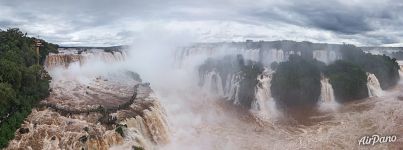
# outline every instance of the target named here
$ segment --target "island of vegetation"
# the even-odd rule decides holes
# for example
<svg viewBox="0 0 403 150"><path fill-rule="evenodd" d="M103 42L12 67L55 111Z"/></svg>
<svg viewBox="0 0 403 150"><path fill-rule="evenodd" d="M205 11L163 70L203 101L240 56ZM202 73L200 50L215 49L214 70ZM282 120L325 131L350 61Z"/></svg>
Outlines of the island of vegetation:
<svg viewBox="0 0 403 150"><path fill-rule="evenodd" d="M340 102L345 102L362 99L369 96L367 85L367 72L370 73L375 74L379 81L382 89L387 89L396 85L400 78L399 75L399 66L395 59L384 55L376 55L365 53L359 48L352 45L340 45L340 52L343 58L325 66L324 64L311 58L303 57L295 55L291 55L288 61L272 65L275 70L271 84L272 84L271 88L272 94L278 104L288 107L291 106L315 106L320 96L320 84L321 74L330 79L330 82L333 87L336 100Z"/></svg>

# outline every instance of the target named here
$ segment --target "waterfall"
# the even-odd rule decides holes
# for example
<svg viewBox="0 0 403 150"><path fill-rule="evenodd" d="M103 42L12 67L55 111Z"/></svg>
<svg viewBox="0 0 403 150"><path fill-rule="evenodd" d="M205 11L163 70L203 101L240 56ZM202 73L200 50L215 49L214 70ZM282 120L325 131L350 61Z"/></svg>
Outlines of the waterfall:
<svg viewBox="0 0 403 150"><path fill-rule="evenodd" d="M334 90L332 86L329 81L331 81L322 74L321 77L321 93L319 97L319 110L326 112L329 111L335 111L339 108L340 104L335 100L334 91Z"/></svg>
<svg viewBox="0 0 403 150"><path fill-rule="evenodd" d="M277 118L279 114L278 113L276 108L276 104L273 98L272 97L270 87L271 87L272 71L265 68L265 70L257 77L258 83L255 88L255 99L252 101L251 106L250 112L255 116L258 121L258 122L270 120Z"/></svg>
<svg viewBox="0 0 403 150"><path fill-rule="evenodd" d="M240 104L239 95L240 87L240 83L242 79L241 74L241 72L228 74L224 84L222 79L220 75L215 71L211 71L201 76L203 77L202 78L202 87L203 91L208 92L206 93L212 94L216 96L222 97L229 101L233 101L234 104Z"/></svg>
<svg viewBox="0 0 403 150"><path fill-rule="evenodd" d="M46 58L44 64L47 69L60 66L67 68L70 64L75 62L79 62L80 65L86 62L87 61L95 60L99 60L106 63L111 63L124 61L126 57L126 53L122 52L105 52L101 50L96 50L98 51L92 50L94 51L85 52L79 53L81 54L75 53L67 53L53 54L49 54Z"/></svg>
<svg viewBox="0 0 403 150"><path fill-rule="evenodd" d="M335 51L327 50L314 50L313 53L313 58L317 60L321 61L327 64L329 64L329 63L334 61L337 60L337 56Z"/></svg>
<svg viewBox="0 0 403 150"><path fill-rule="evenodd" d="M266 69L264 72L257 77L258 83L256 86L255 91L255 99L252 103L251 108L252 110L259 111L268 112L267 107L266 105L267 101L272 100L270 88L271 84L270 83L272 78L272 74Z"/></svg>
<svg viewBox="0 0 403 150"><path fill-rule="evenodd" d="M215 71L211 71L204 75L203 74L204 78L203 87L202 87L206 92L216 94L218 96L224 96L224 90L223 88L221 76Z"/></svg>
<svg viewBox="0 0 403 150"><path fill-rule="evenodd" d="M126 139L130 141L138 139L144 139L141 141L148 141L144 143L166 144L170 141L169 136L170 131L168 125L164 108L163 108L159 102L155 100L151 100L153 106L144 109L143 112L144 115L142 116L139 115L131 118L127 118L118 123L125 124L129 130L125 131L136 130L136 132L127 133ZM153 147L148 144L144 144L143 147ZM138 107L140 106L135 105Z"/></svg>
<svg viewBox="0 0 403 150"><path fill-rule="evenodd" d="M233 100L234 102L234 104L240 104L239 98L240 82L242 80L239 72L234 74L229 74L227 77L225 88L225 93L224 98L225 96L227 100Z"/></svg>
<svg viewBox="0 0 403 150"><path fill-rule="evenodd" d="M321 81L321 87L320 102L325 103L330 103L335 101L334 91L332 86L329 81L330 80L322 75L321 79L320 83Z"/></svg>
<svg viewBox="0 0 403 150"><path fill-rule="evenodd" d="M247 59L255 61L259 61L259 51L261 50L257 49L245 49L247 50L243 50L242 53L243 57L246 59Z"/></svg>
<svg viewBox="0 0 403 150"><path fill-rule="evenodd" d="M367 74L367 85L369 98L370 97L377 96L375 97L381 96L383 95L383 91L382 90L379 82L377 78L374 74L368 73Z"/></svg>

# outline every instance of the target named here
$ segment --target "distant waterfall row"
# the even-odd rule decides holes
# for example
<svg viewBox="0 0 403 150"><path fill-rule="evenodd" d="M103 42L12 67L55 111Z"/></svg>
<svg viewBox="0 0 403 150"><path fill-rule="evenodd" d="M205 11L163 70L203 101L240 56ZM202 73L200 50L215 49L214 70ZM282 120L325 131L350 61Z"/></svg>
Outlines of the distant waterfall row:
<svg viewBox="0 0 403 150"><path fill-rule="evenodd" d="M234 74L229 74L226 78L224 83L220 74L215 71L211 71L204 75L202 89L206 91L210 94L213 94L217 96L226 98L228 100L232 100L234 104L239 104L239 96L240 84L241 78L240 73ZM272 76L273 71L266 69L257 78L258 83L255 88L255 99L251 105L251 109L255 111L269 112L270 106L266 105L273 100L270 89ZM329 79L322 75L321 80L321 93L319 99L320 104L324 104L337 103L336 100L333 87L332 86ZM369 97L373 97L382 96L383 92L381 88L378 80L374 74L367 73L368 78L367 84Z"/></svg>
<svg viewBox="0 0 403 150"><path fill-rule="evenodd" d="M46 58L45 63L45 67L47 68L51 68L59 66L68 67L71 63L76 62L82 64L90 60L99 60L106 63L111 63L115 62L124 61L126 57L126 53L124 51L120 52L116 51L110 52L105 52L101 50L97 50L99 51L83 52L79 54L75 53L69 53L49 54Z"/></svg>
<svg viewBox="0 0 403 150"><path fill-rule="evenodd" d="M196 47L192 48L184 49L176 51L175 56L176 65L180 67L187 64L187 62L195 60L202 57L206 58L210 57L223 55L230 54L241 54L244 58L248 60L259 61L267 66L274 62L280 62L287 61L290 55L294 54L302 56L301 51L291 50L287 51L280 49L271 49L267 50L255 49L228 48L205 48ZM337 55L336 51L324 50L312 50L312 57L327 64L336 60L341 59L341 56Z"/></svg>

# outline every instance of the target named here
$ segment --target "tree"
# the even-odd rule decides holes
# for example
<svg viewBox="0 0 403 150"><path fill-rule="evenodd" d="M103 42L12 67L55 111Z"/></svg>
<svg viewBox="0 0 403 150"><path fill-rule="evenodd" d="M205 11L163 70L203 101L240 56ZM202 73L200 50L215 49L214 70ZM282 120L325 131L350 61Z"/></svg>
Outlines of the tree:
<svg viewBox="0 0 403 150"><path fill-rule="evenodd" d="M10 107L13 102L16 98L16 94L14 90L13 90L11 85L6 83L0 83L0 116L3 116L7 114Z"/></svg>
<svg viewBox="0 0 403 150"><path fill-rule="evenodd" d="M34 42L35 38L28 37L18 29L9 29L6 31L0 31L0 108L0 149L5 147L10 139L14 138L14 133L17 128L19 128L23 120L31 111L32 107L36 105L39 100L49 96L49 78L42 78L41 76L46 73L42 66L36 64L36 56L34 48ZM43 63L45 56L50 52L57 51L57 45L46 42L42 40L45 46L41 48L41 62Z"/></svg>
<svg viewBox="0 0 403 150"><path fill-rule="evenodd" d="M332 64L327 67L325 73L329 78L335 93L335 96L338 101L343 102L347 101L356 100L368 97L368 91L366 83L367 83L367 76L365 71L363 70L358 66L351 63L345 61L339 60Z"/></svg>
<svg viewBox="0 0 403 150"><path fill-rule="evenodd" d="M291 55L288 62L281 62L278 66L276 71L273 75L271 83L271 90L272 94L276 101L280 106L287 107L305 107L314 106L317 102L320 95L321 86L320 82L321 76L321 72L320 68L325 64L312 59L307 59L297 55Z"/></svg>
<svg viewBox="0 0 403 150"><path fill-rule="evenodd" d="M373 55L369 53L365 53L360 49L359 48L354 46L355 45L342 45L340 49L340 50L342 54L343 60L358 66L364 70L365 72L369 72L375 74L375 75L378 79L380 82L382 90L383 89L387 89L392 87L396 85L400 78L399 73L399 65L396 60L385 55Z"/></svg>
<svg viewBox="0 0 403 150"><path fill-rule="evenodd" d="M15 63L11 61L3 59L0 59L0 69L1 67L0 74L0 82L4 82L13 85L13 88L18 89L21 87L21 72L18 64Z"/></svg>

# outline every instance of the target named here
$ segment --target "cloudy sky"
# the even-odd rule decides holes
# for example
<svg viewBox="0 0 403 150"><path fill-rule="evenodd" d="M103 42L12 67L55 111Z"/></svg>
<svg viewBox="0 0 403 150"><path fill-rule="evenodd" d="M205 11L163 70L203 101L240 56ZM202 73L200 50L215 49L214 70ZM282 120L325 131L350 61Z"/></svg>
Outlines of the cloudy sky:
<svg viewBox="0 0 403 150"><path fill-rule="evenodd" d="M152 31L183 33L191 36L194 41L203 42L232 41L242 41L246 39L261 40L290 40L335 43L349 43L361 45L403 46L403 1L399 0L293 0L286 1L272 0L167 0L37 0L0 0L0 28L4 29L12 27L18 27L32 36L39 36L49 41L62 45L104 46L128 44L145 34L164 34L160 32L147 32Z"/></svg>

